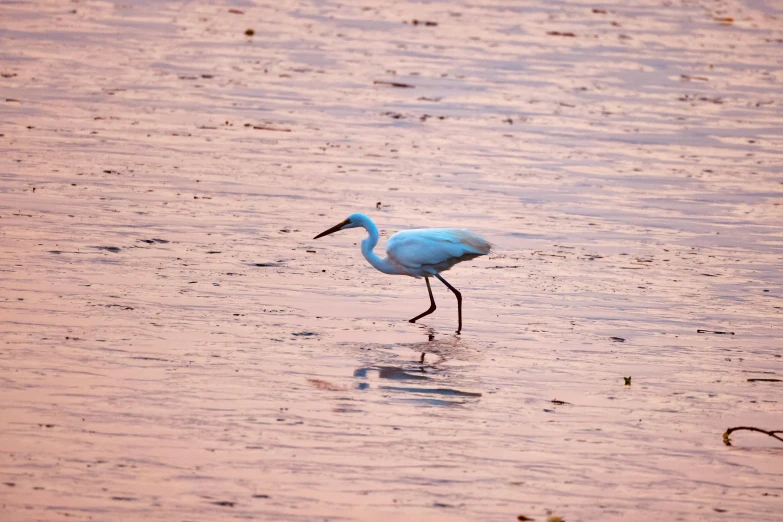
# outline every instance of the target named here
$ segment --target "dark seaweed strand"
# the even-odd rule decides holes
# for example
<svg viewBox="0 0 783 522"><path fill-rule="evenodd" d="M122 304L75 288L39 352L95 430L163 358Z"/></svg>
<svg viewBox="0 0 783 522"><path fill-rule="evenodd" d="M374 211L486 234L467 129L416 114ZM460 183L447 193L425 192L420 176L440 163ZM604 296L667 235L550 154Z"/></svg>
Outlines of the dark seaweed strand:
<svg viewBox="0 0 783 522"><path fill-rule="evenodd" d="M783 442L783 438L777 435L779 434L783 434L783 430L775 430L769 431L754 427L742 426L732 427L727 429L723 436L723 441L727 446L731 446L731 442L729 438L730 434L735 431L744 430L758 432L763 433L776 439Z"/></svg>

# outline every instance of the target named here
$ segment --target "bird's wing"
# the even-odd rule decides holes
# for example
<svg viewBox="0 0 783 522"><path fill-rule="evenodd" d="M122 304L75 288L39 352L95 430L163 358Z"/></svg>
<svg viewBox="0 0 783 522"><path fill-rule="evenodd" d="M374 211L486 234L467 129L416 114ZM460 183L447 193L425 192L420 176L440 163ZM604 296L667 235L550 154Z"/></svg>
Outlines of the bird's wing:
<svg viewBox="0 0 783 522"><path fill-rule="evenodd" d="M396 263L409 268L419 268L423 266L447 263L451 266L464 258L471 258L490 253L492 245L480 236L465 229L414 229L399 232L393 235L387 242L386 249L388 257Z"/></svg>

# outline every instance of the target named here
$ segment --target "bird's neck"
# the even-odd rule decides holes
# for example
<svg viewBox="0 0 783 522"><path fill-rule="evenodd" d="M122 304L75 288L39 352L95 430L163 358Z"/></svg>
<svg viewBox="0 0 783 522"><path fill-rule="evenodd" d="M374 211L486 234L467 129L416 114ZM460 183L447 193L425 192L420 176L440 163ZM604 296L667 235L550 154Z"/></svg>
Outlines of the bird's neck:
<svg viewBox="0 0 783 522"><path fill-rule="evenodd" d="M361 246L362 253L366 260L375 268L383 273L392 274L398 274L399 272L393 264L386 259L379 257L373 250L377 244L379 239L379 233L375 224L368 218L361 223L361 226L366 229L368 233L368 237L362 241Z"/></svg>

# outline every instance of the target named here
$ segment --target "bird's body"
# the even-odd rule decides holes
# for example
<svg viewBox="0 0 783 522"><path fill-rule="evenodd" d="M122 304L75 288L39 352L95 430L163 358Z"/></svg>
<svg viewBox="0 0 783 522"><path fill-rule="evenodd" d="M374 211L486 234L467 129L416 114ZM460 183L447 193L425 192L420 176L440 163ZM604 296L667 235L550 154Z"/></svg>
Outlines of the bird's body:
<svg viewBox="0 0 783 522"><path fill-rule="evenodd" d="M492 246L480 236L465 229L440 228L438 229L414 229L398 232L390 237L386 246L387 256L394 264L401 267L405 274L415 277L427 277L448 270L458 263L488 254Z"/></svg>
<svg viewBox="0 0 783 522"><path fill-rule="evenodd" d="M384 273L395 275L406 275L418 278L424 277L426 282L432 306L428 311L410 320L412 322L435 311L435 304L428 278L432 276L442 281L457 297L459 307L459 326L457 331L461 331L461 294L440 276L440 272L448 270L458 263L491 253L492 245L480 236L465 229L444 228L432 229L414 229L398 232L390 237L386 246L387 257L383 259L373 252L379 238L378 229L370 218L363 214L353 214L341 223L318 235L315 239L348 228L362 227L368 231L368 237L362 241L361 249L364 256L373 267Z"/></svg>

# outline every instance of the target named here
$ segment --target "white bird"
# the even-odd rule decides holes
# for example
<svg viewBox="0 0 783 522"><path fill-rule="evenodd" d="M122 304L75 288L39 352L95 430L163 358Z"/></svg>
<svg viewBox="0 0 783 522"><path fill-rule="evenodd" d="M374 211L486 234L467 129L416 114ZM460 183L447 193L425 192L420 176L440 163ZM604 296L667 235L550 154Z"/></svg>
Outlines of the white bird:
<svg viewBox="0 0 783 522"><path fill-rule="evenodd" d="M317 235L314 240L344 229L363 227L368 233L368 237L361 242L362 254L372 266L383 273L395 275L405 275L417 278L425 277L431 305L428 310L408 321L413 322L434 312L436 307L429 281L430 276L436 277L456 295L458 306L458 334L462 328L462 294L444 279L439 273L450 269L458 263L491 253L492 245L480 236L465 229L444 228L436 229L416 229L400 231L389 238L386 245L387 259L382 259L372 251L379 241L379 232L373 221L366 215L356 212L337 225Z"/></svg>

